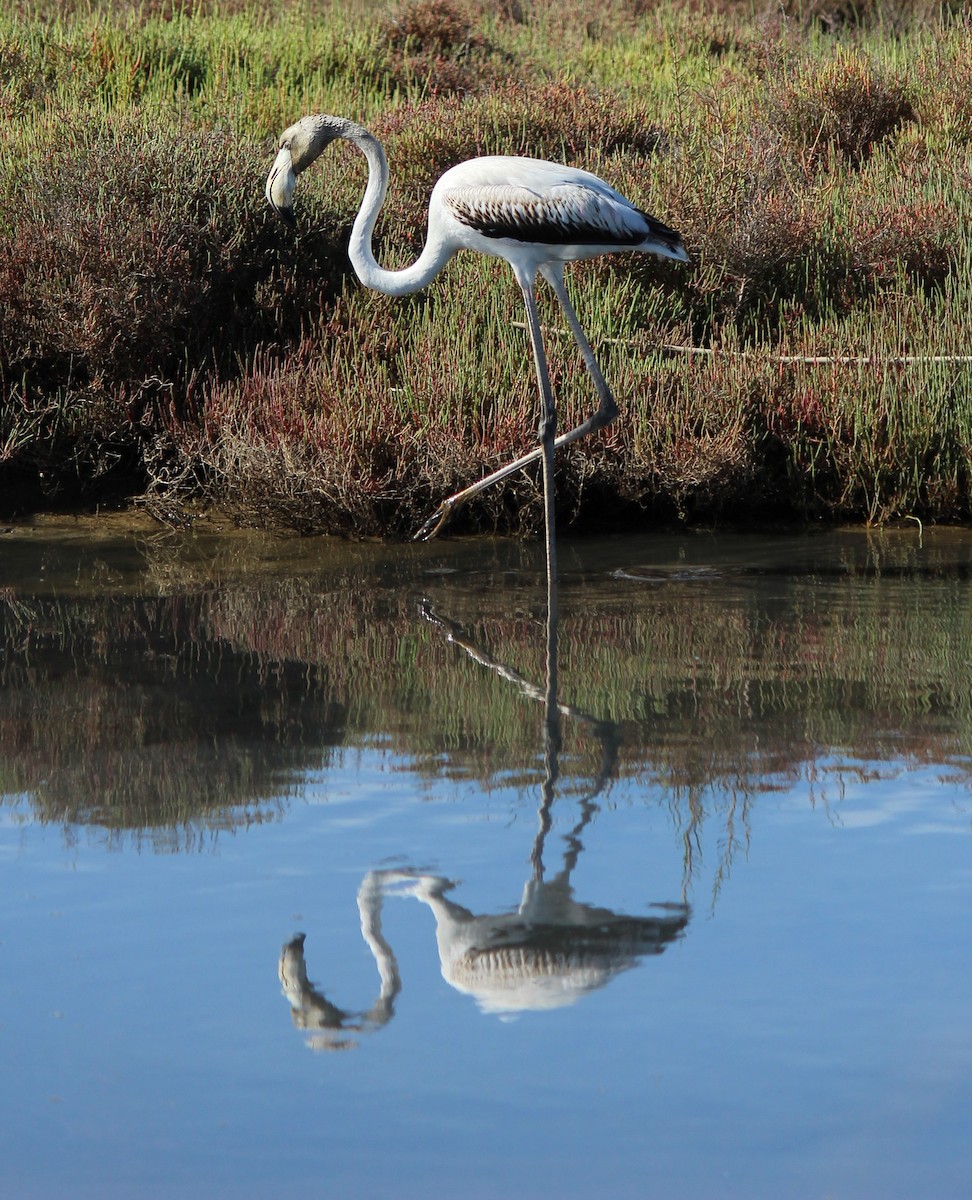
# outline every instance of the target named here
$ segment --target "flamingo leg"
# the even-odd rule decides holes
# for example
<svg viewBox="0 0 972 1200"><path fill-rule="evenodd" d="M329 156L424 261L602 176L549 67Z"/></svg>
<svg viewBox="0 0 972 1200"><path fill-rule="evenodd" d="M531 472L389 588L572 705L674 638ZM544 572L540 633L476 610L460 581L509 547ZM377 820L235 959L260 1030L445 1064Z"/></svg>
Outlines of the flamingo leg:
<svg viewBox="0 0 972 1200"><path fill-rule="evenodd" d="M601 371L589 342L570 301L564 282L562 264L542 266L541 271L553 290L563 310L586 367L592 379L599 398L599 407L591 417L562 436L563 445L607 426L618 416L619 411L611 391Z"/></svg>
<svg viewBox="0 0 972 1200"><path fill-rule="evenodd" d="M555 455L557 416L532 279L521 279L521 283L542 406L538 433L540 444L544 498L547 589L547 626L544 752L545 770L543 815L535 849L534 866L535 878L543 879L542 850L543 838L549 828L549 813L559 772L559 754L561 743L560 714L557 700L558 680L557 630L558 618L557 594L555 475Z"/></svg>
<svg viewBox="0 0 972 1200"><path fill-rule="evenodd" d="M542 403L539 433L543 478L546 546L548 639L551 631L556 629L557 615L556 592L556 531L554 463L557 417L533 286L524 284L522 288L535 361L537 381ZM551 659L548 654L547 709L549 714L556 711L556 653Z"/></svg>
<svg viewBox="0 0 972 1200"><path fill-rule="evenodd" d="M617 417L619 410L569 299L563 279L563 266L548 264L540 268L559 301L599 397L599 408L585 421L555 438L551 447L558 449L607 426ZM446 499L416 533L413 540L427 540L437 535L453 511L487 488L505 479L540 459L545 453L541 430L541 445ZM553 407L546 360L533 291L523 287L527 309L528 326L537 364L538 380L545 407L544 419L549 420L548 406ZM554 411L552 429L556 424L556 415ZM545 486L545 505L548 493Z"/></svg>

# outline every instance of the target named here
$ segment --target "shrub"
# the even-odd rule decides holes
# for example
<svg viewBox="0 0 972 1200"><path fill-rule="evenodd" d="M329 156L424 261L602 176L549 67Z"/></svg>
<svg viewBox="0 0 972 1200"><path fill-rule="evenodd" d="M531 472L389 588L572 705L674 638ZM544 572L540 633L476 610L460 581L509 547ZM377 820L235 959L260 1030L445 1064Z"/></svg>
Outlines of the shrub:
<svg viewBox="0 0 972 1200"><path fill-rule="evenodd" d="M343 251L329 237L327 224L298 247L267 211L257 184L265 162L254 148L215 131L148 132L136 118L123 118L90 129L58 130L56 150L43 144L24 155L37 166L6 177L2 191L24 214L16 225L0 233L0 446L7 445L6 468L23 467L31 450L21 431L53 407L58 419L44 457L84 458L85 432L126 446L155 431L184 410L189 379L219 364L229 368L248 347L296 332L341 285L347 266Z"/></svg>
<svg viewBox="0 0 972 1200"><path fill-rule="evenodd" d="M772 81L768 87L767 106L771 121L785 136L793 141L807 166L824 164L830 155L837 155L854 166L859 166L869 158L876 147L895 135L904 123L915 120L915 110L903 84L887 72L875 68L859 55L841 52L821 67L811 61L802 62L792 80L786 77Z"/></svg>
<svg viewBox="0 0 972 1200"><path fill-rule="evenodd" d="M497 51L485 37L475 31L471 12L450 0L411 0L385 22L381 35L388 52L389 74L400 86L417 82L431 94L461 94L479 91L508 76L512 69L512 62Z"/></svg>
<svg viewBox="0 0 972 1200"><path fill-rule="evenodd" d="M891 198L869 208L861 218L857 231L855 255L873 287L897 283L902 272L915 284L929 291L941 287L958 257L960 237L957 214L942 201L922 201L900 202Z"/></svg>

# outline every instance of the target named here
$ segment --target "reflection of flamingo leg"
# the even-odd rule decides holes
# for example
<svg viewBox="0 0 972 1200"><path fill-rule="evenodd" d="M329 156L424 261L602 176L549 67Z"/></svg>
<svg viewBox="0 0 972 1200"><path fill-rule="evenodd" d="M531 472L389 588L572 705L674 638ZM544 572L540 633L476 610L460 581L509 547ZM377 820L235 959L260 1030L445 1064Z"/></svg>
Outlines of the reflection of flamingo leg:
<svg viewBox="0 0 972 1200"><path fill-rule="evenodd" d="M534 880L543 879L543 854L546 837L552 826L552 809L559 772L559 756L562 744L562 717L572 718L592 733L602 746L601 764L588 792L581 800L582 812L580 823L567 837L573 859L568 866L572 869L580 848L578 836L597 810L593 799L604 791L615 773L621 738L620 729L614 721L598 719L575 707L560 703L558 695L558 633L556 572L548 572L545 687L541 688L508 665L499 662L487 651L467 637L457 623L436 613L425 600L420 609L424 617L443 631L448 641L458 646L472 659L514 685L529 699L544 701L544 779L541 789L541 803L538 812L538 827L530 857Z"/></svg>

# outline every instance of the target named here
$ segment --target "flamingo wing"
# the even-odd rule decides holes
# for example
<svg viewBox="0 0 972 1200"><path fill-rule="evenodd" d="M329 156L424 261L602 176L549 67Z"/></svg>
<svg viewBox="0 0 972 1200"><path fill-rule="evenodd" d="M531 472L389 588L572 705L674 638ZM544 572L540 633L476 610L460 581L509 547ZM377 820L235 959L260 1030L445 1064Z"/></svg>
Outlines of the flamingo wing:
<svg viewBox="0 0 972 1200"><path fill-rule="evenodd" d="M444 208L460 223L489 238L503 238L531 244L618 247L635 247L664 235L666 240L674 233L606 186L595 187L583 182L567 181L536 188L520 183L500 183L452 186L444 189L441 197Z"/></svg>

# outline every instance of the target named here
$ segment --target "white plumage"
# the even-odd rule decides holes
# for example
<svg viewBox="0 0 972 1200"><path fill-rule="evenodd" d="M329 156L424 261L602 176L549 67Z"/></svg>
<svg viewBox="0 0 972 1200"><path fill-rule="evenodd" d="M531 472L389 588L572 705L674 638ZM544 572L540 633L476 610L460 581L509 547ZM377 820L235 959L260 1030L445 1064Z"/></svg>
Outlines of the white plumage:
<svg viewBox="0 0 972 1200"><path fill-rule="evenodd" d="M519 259L524 243L534 244L539 253L565 261L622 249L653 248L644 244L661 234L674 246L677 235L653 220L594 175L541 160L506 157L487 157L468 161L445 173L436 191L444 209L461 223L486 237L482 248L485 253L497 253L490 243L499 237L505 242L519 243L515 255ZM499 256L512 259L509 248Z"/></svg>
<svg viewBox="0 0 972 1200"><path fill-rule="evenodd" d="M479 157L450 168L440 177L430 196L427 241L417 261L401 270L386 270L376 262L372 249L373 230L388 188L388 164L379 142L364 128L343 118L316 114L304 117L284 132L266 184L267 201L282 218L293 224L292 201L298 175L316 159L330 142L340 138L350 141L365 155L369 169L367 188L350 236L349 258L362 284L391 295L404 295L427 285L457 251L467 249L509 261L523 293L543 408L540 429L541 447L447 499L416 536L434 536L456 504L543 456L548 571L552 581L554 570L553 450L611 423L618 410L567 295L563 279L564 263L619 251L640 251L681 262L689 261L680 234L638 208L594 174L543 160L504 156ZM586 422L556 438L556 415L535 299L535 285L538 272L547 280L559 300L599 396L599 408Z"/></svg>

